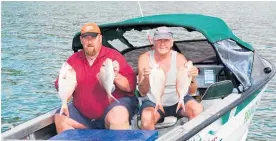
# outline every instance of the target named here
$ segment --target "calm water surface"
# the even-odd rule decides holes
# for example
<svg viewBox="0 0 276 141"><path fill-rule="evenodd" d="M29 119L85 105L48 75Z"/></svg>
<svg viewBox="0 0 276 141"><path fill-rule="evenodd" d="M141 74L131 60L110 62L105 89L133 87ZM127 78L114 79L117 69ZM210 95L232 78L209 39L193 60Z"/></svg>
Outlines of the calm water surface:
<svg viewBox="0 0 276 141"><path fill-rule="evenodd" d="M71 46L73 36L80 28L82 24L93 21L99 24L123 20L134 17L141 16L137 2L2 2L1 13L2 20L1 25L1 52L1 70L1 122L17 125L38 116L59 106L60 104L54 85L54 81L61 65L72 53ZM141 2L144 15L148 15L166 13L194 13L215 16L223 19L232 29L235 34L243 40L253 45L260 54L270 60L275 64L276 44L276 2L158 2ZM274 140L276 137L276 114L275 77L270 82L254 117L249 130L248 141L259 140Z"/></svg>

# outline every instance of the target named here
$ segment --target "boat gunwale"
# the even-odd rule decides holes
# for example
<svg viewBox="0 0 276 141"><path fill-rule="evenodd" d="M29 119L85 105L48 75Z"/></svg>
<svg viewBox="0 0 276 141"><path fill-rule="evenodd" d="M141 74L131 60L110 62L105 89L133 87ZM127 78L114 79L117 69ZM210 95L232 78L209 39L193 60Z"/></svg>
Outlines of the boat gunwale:
<svg viewBox="0 0 276 141"><path fill-rule="evenodd" d="M21 124L9 130L2 133L1 134L1 139L5 140L8 139L21 139L28 136L45 127L54 123L54 115L59 108L55 108L55 109L51 111L37 117Z"/></svg>

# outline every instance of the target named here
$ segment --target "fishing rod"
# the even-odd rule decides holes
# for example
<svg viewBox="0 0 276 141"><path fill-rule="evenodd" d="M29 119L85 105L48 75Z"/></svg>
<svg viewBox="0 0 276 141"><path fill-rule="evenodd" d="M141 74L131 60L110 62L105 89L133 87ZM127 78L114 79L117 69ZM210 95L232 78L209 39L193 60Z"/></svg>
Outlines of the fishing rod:
<svg viewBox="0 0 276 141"><path fill-rule="evenodd" d="M141 6L140 1L136 1L138 2L138 4L140 11L141 16L144 17L143 12ZM147 37L150 44L151 45L152 44L149 32L150 31L146 30L147 32Z"/></svg>

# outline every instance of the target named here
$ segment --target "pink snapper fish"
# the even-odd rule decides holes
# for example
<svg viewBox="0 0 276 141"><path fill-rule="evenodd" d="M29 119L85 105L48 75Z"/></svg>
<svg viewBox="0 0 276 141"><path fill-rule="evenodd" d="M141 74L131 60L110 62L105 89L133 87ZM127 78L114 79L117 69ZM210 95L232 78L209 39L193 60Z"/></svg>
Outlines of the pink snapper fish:
<svg viewBox="0 0 276 141"><path fill-rule="evenodd" d="M119 104L120 102L112 95L112 91L114 88L114 82L115 76L113 64L111 59L109 58L107 58L104 62L101 68L100 69L100 73L99 71L98 78L100 83L104 88L108 96L109 101L111 104L111 98L118 102Z"/></svg>
<svg viewBox="0 0 276 141"><path fill-rule="evenodd" d="M75 70L73 69L71 65L69 65L66 61L62 66L59 73L58 84L58 94L62 102L63 103L67 103L67 99L72 95L77 85L76 74ZM63 109L61 107L60 114L60 116L63 112Z"/></svg>
<svg viewBox="0 0 276 141"><path fill-rule="evenodd" d="M164 109L161 103L161 98L164 93L165 84L166 80L166 76L165 73L159 65L157 65L153 68L152 68L149 76L150 88L151 91L154 96L155 96L156 102L155 110L154 110L156 113L158 109L162 110L164 113Z"/></svg>
<svg viewBox="0 0 276 141"><path fill-rule="evenodd" d="M185 107L184 98L188 93L188 92L191 82L192 77L188 75L189 70L193 67L193 65L191 61L187 61L189 62L185 63L184 67L180 67L177 72L177 76L176 85L177 93L179 97L179 101L176 109L176 114L177 112L182 107L185 112Z"/></svg>

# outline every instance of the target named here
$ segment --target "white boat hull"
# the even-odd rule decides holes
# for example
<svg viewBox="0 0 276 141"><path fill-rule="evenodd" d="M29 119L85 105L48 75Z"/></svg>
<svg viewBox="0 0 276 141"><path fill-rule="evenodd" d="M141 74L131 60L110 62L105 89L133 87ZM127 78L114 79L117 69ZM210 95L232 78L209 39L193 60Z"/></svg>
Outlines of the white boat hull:
<svg viewBox="0 0 276 141"><path fill-rule="evenodd" d="M230 113L229 111L214 122L209 125L189 139L189 141L221 141L219 140L228 141L245 141L248 133L248 129L257 107L259 104L262 96L266 88L266 85L259 93L254 96L256 97L250 97L240 104L232 109ZM215 100L209 101L217 104L214 104L200 115L187 123L181 126L175 128L166 134L157 139L161 141L166 140L176 140L184 134L188 132L214 114L221 110L240 97L240 94L232 94L220 101L213 101ZM202 103L208 105L208 101L204 101L206 102Z"/></svg>
<svg viewBox="0 0 276 141"><path fill-rule="evenodd" d="M248 133L248 129L251 121L252 121L254 114L256 111L257 107L259 104L261 100L261 98L265 89L263 89L245 108L235 116L232 117L222 130L219 131L216 136L221 137L222 137L223 140L228 141L245 141ZM235 109L237 108L236 106Z"/></svg>

